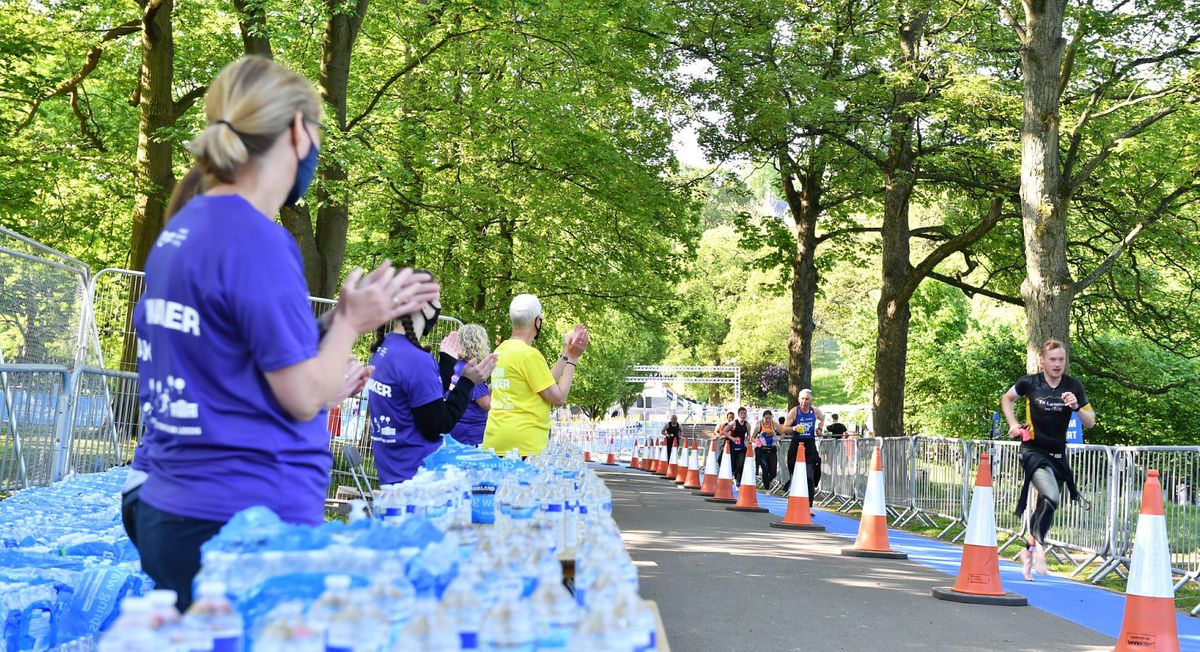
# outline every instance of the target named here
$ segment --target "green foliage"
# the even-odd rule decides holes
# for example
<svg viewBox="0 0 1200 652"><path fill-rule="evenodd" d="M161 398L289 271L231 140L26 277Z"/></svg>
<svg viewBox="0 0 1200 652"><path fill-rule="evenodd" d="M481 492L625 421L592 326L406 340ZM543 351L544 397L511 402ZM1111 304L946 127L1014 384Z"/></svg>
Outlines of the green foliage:
<svg viewBox="0 0 1200 652"><path fill-rule="evenodd" d="M624 382L631 365L654 363L663 356L664 348L664 334L660 331L648 328L638 320L609 309L598 316L592 328L596 333L587 352L581 360L570 394L570 402L581 409L589 418L596 419L603 416L607 408L616 404L626 409L632 405L643 386Z"/></svg>

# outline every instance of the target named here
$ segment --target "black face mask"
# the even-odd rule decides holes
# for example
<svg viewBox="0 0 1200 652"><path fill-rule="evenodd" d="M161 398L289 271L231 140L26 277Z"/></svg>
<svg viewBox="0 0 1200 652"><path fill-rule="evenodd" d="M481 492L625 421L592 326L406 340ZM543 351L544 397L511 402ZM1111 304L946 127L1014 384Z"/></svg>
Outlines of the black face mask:
<svg viewBox="0 0 1200 652"><path fill-rule="evenodd" d="M535 322L534 326L535 328L535 334L533 338L535 341L539 339L542 328L542 322Z"/></svg>
<svg viewBox="0 0 1200 652"><path fill-rule="evenodd" d="M438 322L439 317L441 313L441 308L435 305L433 316L425 319L421 336L423 338L432 333Z"/></svg>

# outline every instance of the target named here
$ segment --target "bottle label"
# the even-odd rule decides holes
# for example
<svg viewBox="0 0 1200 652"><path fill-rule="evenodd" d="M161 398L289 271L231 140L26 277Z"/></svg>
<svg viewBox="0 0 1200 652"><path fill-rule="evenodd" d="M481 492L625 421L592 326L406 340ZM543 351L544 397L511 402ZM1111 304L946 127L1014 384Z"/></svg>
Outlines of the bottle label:
<svg viewBox="0 0 1200 652"><path fill-rule="evenodd" d="M546 506L546 512L563 513L563 504L551 503Z"/></svg>
<svg viewBox="0 0 1200 652"><path fill-rule="evenodd" d="M353 647L351 646L343 646L339 645L327 644L325 648L325 652L354 652Z"/></svg>
<svg viewBox="0 0 1200 652"><path fill-rule="evenodd" d="M460 644L461 650L465 652L479 649L478 638L477 632L460 632Z"/></svg>
<svg viewBox="0 0 1200 652"><path fill-rule="evenodd" d="M241 635L219 635L213 638L213 652L239 652L241 648Z"/></svg>

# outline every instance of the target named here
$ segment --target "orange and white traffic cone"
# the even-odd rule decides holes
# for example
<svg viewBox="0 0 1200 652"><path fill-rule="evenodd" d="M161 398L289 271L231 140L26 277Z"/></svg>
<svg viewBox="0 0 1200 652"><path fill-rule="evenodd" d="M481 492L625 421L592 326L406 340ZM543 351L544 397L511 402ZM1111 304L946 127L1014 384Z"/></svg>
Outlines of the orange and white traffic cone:
<svg viewBox="0 0 1200 652"><path fill-rule="evenodd" d="M607 465L613 466L617 465L615 450L615 439L610 435L608 443L608 450L604 464Z"/></svg>
<svg viewBox="0 0 1200 652"><path fill-rule="evenodd" d="M673 480L677 474L678 460L679 460L680 444L678 437L671 448L666 471L664 475L669 479Z"/></svg>
<svg viewBox="0 0 1200 652"><path fill-rule="evenodd" d="M743 466L736 505L726 506L726 510L759 513L767 512L768 510L759 506L757 499L757 479L756 475L757 469L753 446L747 446L747 452Z"/></svg>
<svg viewBox="0 0 1200 652"><path fill-rule="evenodd" d="M695 495L710 497L715 495L718 471L718 467L716 451L716 441L710 439L710 446L705 456L705 460L704 469L701 474L701 485L699 490L692 493Z"/></svg>
<svg viewBox="0 0 1200 652"><path fill-rule="evenodd" d="M999 568L990 454L983 453L980 457L967 525L965 543L957 580L953 587L935 587L931 589L932 596L943 600L975 604L986 604L1006 606L1024 606L1028 604L1027 597L1003 590Z"/></svg>
<svg viewBox="0 0 1200 652"><path fill-rule="evenodd" d="M593 461L591 447L591 435L585 437L584 446L584 461L589 462Z"/></svg>
<svg viewBox="0 0 1200 652"><path fill-rule="evenodd" d="M641 470L651 472L656 462L657 454L657 439L655 443L647 446L644 457L642 461Z"/></svg>
<svg viewBox="0 0 1200 652"><path fill-rule="evenodd" d="M697 442L693 440L687 468L687 472L683 486L684 489L699 489L701 485L700 482L699 453Z"/></svg>
<svg viewBox="0 0 1200 652"><path fill-rule="evenodd" d="M1144 484L1131 564L1127 583L1125 609L1122 628L1113 652L1133 650L1146 651L1180 650L1170 558L1162 499L1162 491L1157 470L1150 469Z"/></svg>
<svg viewBox="0 0 1200 652"><path fill-rule="evenodd" d="M658 462L654 472L661 476L665 476L668 467L669 461L666 444L664 440L660 440Z"/></svg>
<svg viewBox="0 0 1200 652"><path fill-rule="evenodd" d="M677 486L681 486L685 483L692 450L692 446L685 441L687 440L681 440L681 451L679 457L674 481Z"/></svg>
<svg viewBox="0 0 1200 652"><path fill-rule="evenodd" d="M736 501L733 496L733 486L734 480L732 466L731 456L728 443L726 443L718 471L714 496L704 499L709 502L728 503L735 503Z"/></svg>
<svg viewBox="0 0 1200 652"><path fill-rule="evenodd" d="M877 446L873 449L871 468L868 478L861 516L860 525L854 546L841 549L841 555L894 559L906 559L909 555L891 549L888 540L888 527L886 518L885 493L881 448Z"/></svg>
<svg viewBox="0 0 1200 652"><path fill-rule="evenodd" d="M640 459L639 454L640 448L636 437L633 442L632 456L628 468L635 470L640 468Z"/></svg>
<svg viewBox="0 0 1200 652"><path fill-rule="evenodd" d="M786 511L783 521L771 522L770 526L776 528L815 531L824 531L825 527L814 524L812 520L811 500L808 494L807 469L804 447L800 446L797 450L794 468L796 472L792 474Z"/></svg>

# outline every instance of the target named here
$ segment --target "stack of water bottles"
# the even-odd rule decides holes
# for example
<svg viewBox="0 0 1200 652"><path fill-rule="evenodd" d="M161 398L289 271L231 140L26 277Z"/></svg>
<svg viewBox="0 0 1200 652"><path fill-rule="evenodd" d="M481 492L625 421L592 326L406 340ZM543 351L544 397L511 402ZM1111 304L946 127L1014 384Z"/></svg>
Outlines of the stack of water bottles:
<svg viewBox="0 0 1200 652"><path fill-rule="evenodd" d="M557 650L647 652L657 649L653 614L638 595L637 574L611 517L611 494L597 475L583 464L580 448L554 444L525 463L513 452L504 458L448 441L425 461L425 469L409 482L381 488L369 514L365 504L356 505L348 522L308 528L284 524L262 507L239 514L203 550L203 567L196 581L200 599L182 619L156 618L148 604L126 601L120 621L102 641L101 650L246 650L255 652L514 651ZM564 585L561 558L576 559L575 595Z"/></svg>
<svg viewBox="0 0 1200 652"><path fill-rule="evenodd" d="M120 489L126 478L128 469L114 469L104 473L71 476L48 487L31 487L0 501L0 623L4 623L0 648L13 652L91 649L96 634L115 619L119 602L123 596L143 594L152 584L140 570L137 552L125 534L120 517Z"/></svg>

